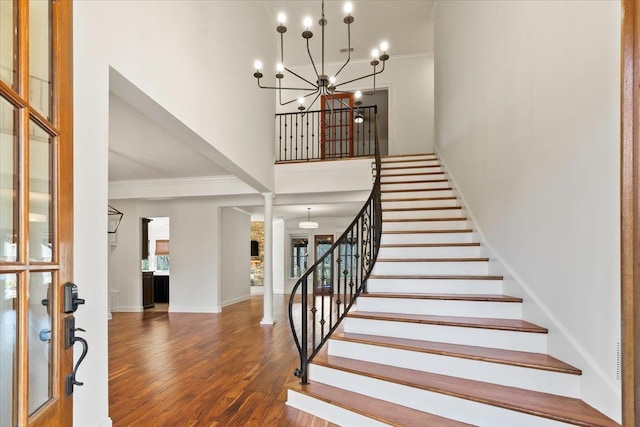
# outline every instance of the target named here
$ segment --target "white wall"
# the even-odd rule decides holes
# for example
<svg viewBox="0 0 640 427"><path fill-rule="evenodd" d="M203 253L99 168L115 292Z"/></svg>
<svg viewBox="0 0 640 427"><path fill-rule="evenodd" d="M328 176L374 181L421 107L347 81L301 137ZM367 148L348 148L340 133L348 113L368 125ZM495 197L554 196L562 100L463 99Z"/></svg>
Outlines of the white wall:
<svg viewBox="0 0 640 427"><path fill-rule="evenodd" d="M251 67L254 58L273 53L273 40L254 36L271 30L262 5L251 1L88 1L74 3L74 120L75 234L74 277L87 304L77 312L78 326L86 329L91 349L81 369L85 386L75 391L74 424L80 426L110 426L108 414L108 367L107 344L108 291L107 280L107 182L109 67L111 66L169 112L200 138L212 144L222 156L253 180L252 184L270 190L273 186L273 94L256 89ZM243 24L250 32L238 31L238 21L224 18L228 16L240 16ZM180 298L172 296L172 302L180 303ZM229 34L233 34L234 42L228 43ZM246 117L251 117L251 125L247 126ZM178 240L172 238L172 245L179 244ZM172 264L179 261L172 256Z"/></svg>
<svg viewBox="0 0 640 427"><path fill-rule="evenodd" d="M616 379L616 344L620 337L620 231L619 218L620 2L610 1L492 1L472 2L448 1L437 4L435 24L435 95L437 148L455 180L488 243L511 270L509 292L522 294L538 304L525 304L527 317L550 327L549 352L583 369L582 399L620 421L620 384Z"/></svg>
<svg viewBox="0 0 640 427"><path fill-rule="evenodd" d="M319 162L306 162L286 164L279 164L275 166L275 184L279 195L286 194L299 194L351 191L366 191L370 192L373 185L372 170L372 158Z"/></svg>
<svg viewBox="0 0 640 427"><path fill-rule="evenodd" d="M168 216L171 222L170 289L169 312L219 312L221 305L219 297L220 269L218 258L219 251L218 206L210 200L186 200L168 201L111 201L110 204L125 214L117 233L117 245L111 247L109 264L116 264L117 275L115 280L110 280L110 289L118 292L119 304L117 311L141 311L142 307L140 218L145 217Z"/></svg>
<svg viewBox="0 0 640 427"><path fill-rule="evenodd" d="M387 63L385 71L376 77L376 88L386 87L389 91L389 155L421 153L432 153L434 148L434 57L430 53L411 56L391 57ZM352 61L339 76L338 83L371 73L373 69L367 61ZM340 90L370 90L373 85L372 79L366 79L340 88ZM299 66L291 69L303 76L310 76L314 74L311 66ZM293 106L279 107L277 112L286 112L295 111L298 104L293 102ZM342 64L332 64L328 69L337 71ZM288 79L292 85L294 77L286 76L284 82ZM319 101L311 109L320 110ZM367 105L365 94L362 102Z"/></svg>
<svg viewBox="0 0 640 427"><path fill-rule="evenodd" d="M221 305L224 306L250 298L250 249L251 233L250 214L234 208L221 208L220 237L220 261L221 280L220 285L221 299Z"/></svg>

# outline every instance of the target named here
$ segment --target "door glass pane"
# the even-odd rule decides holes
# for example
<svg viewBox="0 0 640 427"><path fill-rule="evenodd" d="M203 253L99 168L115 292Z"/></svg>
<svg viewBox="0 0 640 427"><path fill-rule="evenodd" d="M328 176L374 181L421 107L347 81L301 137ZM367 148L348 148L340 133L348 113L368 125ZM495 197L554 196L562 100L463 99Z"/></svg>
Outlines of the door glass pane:
<svg viewBox="0 0 640 427"><path fill-rule="evenodd" d="M40 262L50 262L52 258L52 220L51 216L52 208L52 151L51 136L31 120L29 128L30 133L29 144L29 245L29 257L31 261Z"/></svg>
<svg viewBox="0 0 640 427"><path fill-rule="evenodd" d="M41 272L29 274L29 311L28 315L29 329L29 414L33 413L50 399L52 395L52 381L53 373L51 364L52 356L52 320L48 304L52 299L52 272Z"/></svg>
<svg viewBox="0 0 640 427"><path fill-rule="evenodd" d="M316 273L316 292L321 293L327 293L332 292L333 278L333 254L329 254L320 265L317 266ZM316 244L316 262L326 253L327 253L333 244L333 236L328 235L326 236L316 236L315 246Z"/></svg>
<svg viewBox="0 0 640 427"><path fill-rule="evenodd" d="M16 156L17 154L15 132L15 125L16 109L4 99L0 98L0 262L15 262L17 254L17 236L16 205L17 201L16 196L17 185Z"/></svg>
<svg viewBox="0 0 640 427"><path fill-rule="evenodd" d="M17 275L13 274L0 274L0 379L0 426L10 426L14 425L13 419L15 411L13 395L15 359L16 336L17 282Z"/></svg>
<svg viewBox="0 0 640 427"><path fill-rule="evenodd" d="M14 24L13 26L15 8L13 1L0 1L0 79L9 85L13 87L15 70L14 63L15 51Z"/></svg>
<svg viewBox="0 0 640 427"><path fill-rule="evenodd" d="M51 4L49 0L31 0L29 3L29 70L30 104L47 118L49 118L50 112L51 65Z"/></svg>

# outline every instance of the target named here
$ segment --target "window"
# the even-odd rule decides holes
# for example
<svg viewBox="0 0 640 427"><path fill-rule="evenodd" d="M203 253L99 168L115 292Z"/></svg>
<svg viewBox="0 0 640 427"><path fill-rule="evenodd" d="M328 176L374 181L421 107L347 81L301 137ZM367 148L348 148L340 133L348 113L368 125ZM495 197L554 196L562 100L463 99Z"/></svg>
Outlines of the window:
<svg viewBox="0 0 640 427"><path fill-rule="evenodd" d="M308 266L308 239L305 237L291 237L291 254L292 258L291 267L291 277L299 277L307 270Z"/></svg>
<svg viewBox="0 0 640 427"><path fill-rule="evenodd" d="M169 271L169 256L167 255L158 255L156 260L157 266L157 271Z"/></svg>

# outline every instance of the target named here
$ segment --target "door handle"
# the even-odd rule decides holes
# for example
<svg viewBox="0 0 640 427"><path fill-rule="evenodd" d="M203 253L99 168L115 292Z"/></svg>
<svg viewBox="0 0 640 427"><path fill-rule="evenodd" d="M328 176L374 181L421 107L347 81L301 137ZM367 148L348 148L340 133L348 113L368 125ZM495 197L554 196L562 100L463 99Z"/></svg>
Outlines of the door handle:
<svg viewBox="0 0 640 427"><path fill-rule="evenodd" d="M80 342L83 348L81 356L76 363L72 372L66 376L66 381L65 392L68 397L73 393L74 386L81 386L85 384L77 380L76 377L79 366L82 363L88 352L88 342L83 338L75 335L76 331L86 332L84 329L75 327L75 317L70 316L65 319L65 348L71 348L76 342Z"/></svg>

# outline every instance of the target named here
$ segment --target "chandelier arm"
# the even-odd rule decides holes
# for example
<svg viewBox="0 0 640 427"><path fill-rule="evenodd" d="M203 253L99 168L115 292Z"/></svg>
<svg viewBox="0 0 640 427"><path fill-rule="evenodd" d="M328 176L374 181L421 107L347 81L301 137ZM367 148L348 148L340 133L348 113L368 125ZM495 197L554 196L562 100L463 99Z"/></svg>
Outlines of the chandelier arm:
<svg viewBox="0 0 640 427"><path fill-rule="evenodd" d="M317 85L313 83L301 76L291 70L286 67L284 69L288 72L295 76L304 81L310 85L315 89L319 89L318 85ZM311 90L308 88L306 89L302 89L305 90Z"/></svg>
<svg viewBox="0 0 640 427"><path fill-rule="evenodd" d="M340 73L346 66L350 61L351 54L350 35L350 25L352 24L347 24L348 28L348 49L347 47L348 56L346 61L341 67L334 75L337 78Z"/></svg>
<svg viewBox="0 0 640 427"><path fill-rule="evenodd" d="M361 77L344 82L334 86L336 88L337 88L346 84L352 83L366 78L375 76L382 73L384 71L385 67L385 63L383 61L383 66L381 70Z"/></svg>
<svg viewBox="0 0 640 427"><path fill-rule="evenodd" d="M344 102L341 98L330 95L332 99L336 100L341 104L347 109L352 111L353 109L354 108Z"/></svg>
<svg viewBox="0 0 640 427"><path fill-rule="evenodd" d="M280 33L281 55L281 64L284 64L284 44L283 39L284 33Z"/></svg>
<svg viewBox="0 0 640 427"><path fill-rule="evenodd" d="M291 100L284 103L283 104L280 100L280 105L283 106L290 104L298 100L298 98L295 98ZM309 97L319 92L319 89L316 89L316 90L307 94L303 95L304 98ZM311 106L313 103L313 102L309 105ZM314 101L315 103L315 100Z"/></svg>
<svg viewBox="0 0 640 427"><path fill-rule="evenodd" d="M313 88L305 88L285 87L265 86L261 85L260 83L260 79L257 79L257 83L259 88L266 89L272 89L277 90L281 89L288 90L298 90L307 91L312 89L317 90L317 86L313 85L312 84Z"/></svg>
<svg viewBox="0 0 640 427"><path fill-rule="evenodd" d="M310 59L312 65L317 78L319 79L319 75L314 61L310 51L309 43L309 39L306 39L306 43L308 55Z"/></svg>
<svg viewBox="0 0 640 427"><path fill-rule="evenodd" d="M316 97L313 100L309 105L308 109L306 110L311 110L311 108L316 101L317 101L318 97L320 97L321 93L319 89L318 89Z"/></svg>

